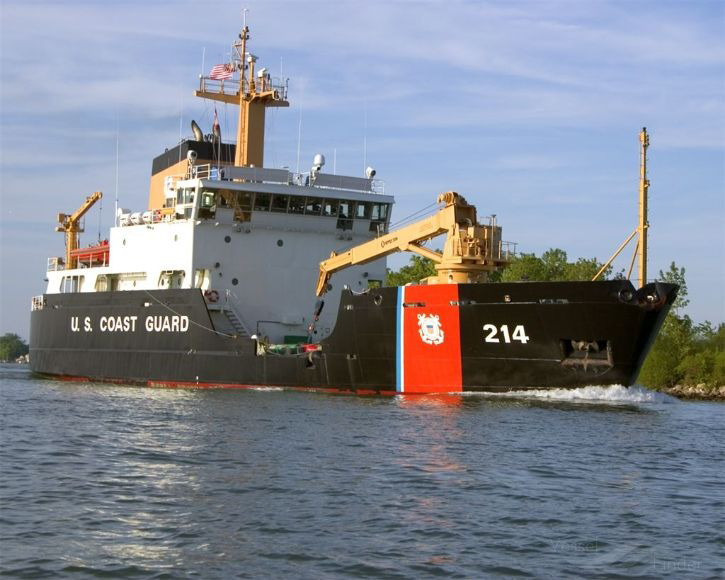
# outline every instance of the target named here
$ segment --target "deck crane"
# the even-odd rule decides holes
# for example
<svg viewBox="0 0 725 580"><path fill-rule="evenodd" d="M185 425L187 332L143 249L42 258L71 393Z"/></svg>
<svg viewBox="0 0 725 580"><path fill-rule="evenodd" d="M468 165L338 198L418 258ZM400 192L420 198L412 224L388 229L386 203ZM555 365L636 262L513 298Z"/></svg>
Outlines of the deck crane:
<svg viewBox="0 0 725 580"><path fill-rule="evenodd" d="M424 280L426 284L445 283L472 283L485 281L489 273L503 268L509 263L509 255L502 250L501 227L496 225L495 216L491 216L489 225L482 225L477 222L475 206L468 204L464 198L455 192L449 191L438 196L437 203L446 204L431 216L354 247L339 254L333 252L329 259L321 262L316 292L319 297L325 293L332 274L350 266L367 263L399 251L411 251L434 261L437 274ZM443 252L438 252L422 246L425 242L447 232Z"/></svg>
<svg viewBox="0 0 725 580"><path fill-rule="evenodd" d="M55 231L65 233L66 240L66 269L75 269L77 266L77 258L72 256L72 252L79 247L79 233L84 231L80 224L80 220L90 209L96 202L102 198L102 192L97 191L86 198L82 205L72 214L59 213L57 217L59 225L55 227Z"/></svg>

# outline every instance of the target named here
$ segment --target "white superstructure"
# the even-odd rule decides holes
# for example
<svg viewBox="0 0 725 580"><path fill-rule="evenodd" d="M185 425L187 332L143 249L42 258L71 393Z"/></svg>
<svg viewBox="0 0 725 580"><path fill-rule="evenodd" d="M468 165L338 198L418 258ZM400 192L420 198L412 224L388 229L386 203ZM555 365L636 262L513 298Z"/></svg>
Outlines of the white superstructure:
<svg viewBox="0 0 725 580"><path fill-rule="evenodd" d="M203 292L214 321L219 328L242 335L256 334L278 343L291 336L306 336L315 306L315 286L320 264L332 251L339 252L387 232L393 196L373 192L380 187L372 179L323 174L318 170L306 175L293 175L286 170L199 167L190 164L189 179L167 179L165 208L146 212L122 212L118 226L111 228L107 264L79 261L79 267L71 270L60 269L58 260L51 260L46 293L124 291L131 290L198 289ZM327 294L314 339L319 340L331 332L343 286L357 292L383 283L387 267L383 259L341 273Z"/></svg>

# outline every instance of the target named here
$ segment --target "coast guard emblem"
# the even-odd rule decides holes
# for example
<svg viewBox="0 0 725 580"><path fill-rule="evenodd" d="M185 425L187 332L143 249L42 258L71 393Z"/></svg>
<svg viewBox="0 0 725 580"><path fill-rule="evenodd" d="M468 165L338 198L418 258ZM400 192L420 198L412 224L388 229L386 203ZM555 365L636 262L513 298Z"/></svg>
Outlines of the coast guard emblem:
<svg viewBox="0 0 725 580"><path fill-rule="evenodd" d="M424 343L432 345L438 345L443 343L444 339L444 332L441 327L439 315L432 315L428 316L420 313L417 317L418 318L419 334Z"/></svg>

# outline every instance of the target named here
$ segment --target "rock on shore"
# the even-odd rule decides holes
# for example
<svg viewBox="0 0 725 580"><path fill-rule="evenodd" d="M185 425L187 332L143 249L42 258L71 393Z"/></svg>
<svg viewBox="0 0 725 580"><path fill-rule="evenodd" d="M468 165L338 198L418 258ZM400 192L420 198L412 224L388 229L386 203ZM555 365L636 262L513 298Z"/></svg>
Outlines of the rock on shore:
<svg viewBox="0 0 725 580"><path fill-rule="evenodd" d="M708 387L706 384L702 383L694 386L690 385L676 385L673 387L662 389L662 391L672 396L684 399L711 400L725 401L725 386L713 387Z"/></svg>

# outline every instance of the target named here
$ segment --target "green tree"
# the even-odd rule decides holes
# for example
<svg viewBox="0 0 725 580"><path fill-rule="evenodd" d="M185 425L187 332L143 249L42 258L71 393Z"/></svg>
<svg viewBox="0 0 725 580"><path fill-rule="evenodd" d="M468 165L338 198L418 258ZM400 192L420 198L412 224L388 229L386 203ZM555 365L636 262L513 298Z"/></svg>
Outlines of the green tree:
<svg viewBox="0 0 725 580"><path fill-rule="evenodd" d="M671 387L683 381L687 375L691 379L700 375L708 368L714 369L714 361L711 365L704 356L686 360L696 353L695 343L697 334L690 318L680 312L689 304L685 272L685 268L678 268L673 261L667 271L659 271L658 280L679 285L678 295L664 322L639 375L639 381L652 388L662 388Z"/></svg>
<svg viewBox="0 0 725 580"><path fill-rule="evenodd" d="M27 354L29 351L28 345L16 334L10 333L6 333L4 336L0 337L0 361L13 361L19 357L19 356Z"/></svg>
<svg viewBox="0 0 725 580"><path fill-rule="evenodd" d="M546 267L542 260L532 253L530 254L523 253L514 257L508 266L502 272L500 278L500 282L531 281L542 281L547 279Z"/></svg>
<svg viewBox="0 0 725 580"><path fill-rule="evenodd" d="M673 303L672 309L679 316L680 311L688 306L690 301L687 299L688 293L687 285L685 277L685 267L678 268L673 260L668 270L664 272L661 269L657 279L660 281L679 285L679 288L677 297Z"/></svg>
<svg viewBox="0 0 725 580"><path fill-rule="evenodd" d="M523 253L515 256L509 265L499 277L493 277L492 281L512 282L517 281L588 281L592 279L603 265L594 258L590 259L580 258L575 262L569 262L566 251L556 248L552 248L543 253L540 259L534 253L529 254ZM604 273L605 278L611 274L611 266Z"/></svg>
<svg viewBox="0 0 725 580"><path fill-rule="evenodd" d="M408 265L401 267L399 271L387 270L386 281L386 286L402 286L409 283L415 283L425 278L436 274L435 263L431 260L422 256L416 255L412 255Z"/></svg>

